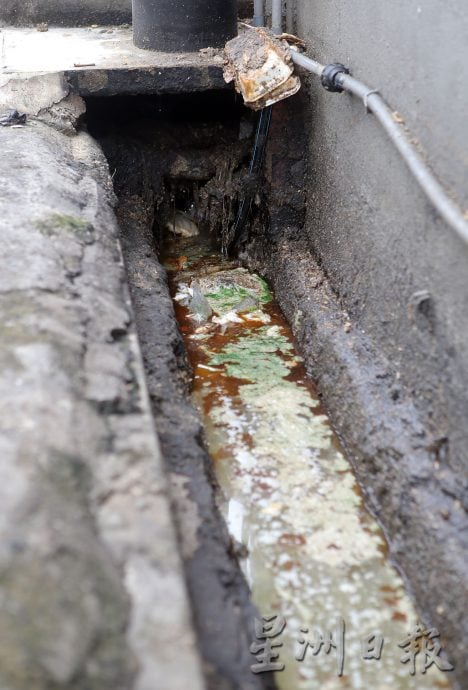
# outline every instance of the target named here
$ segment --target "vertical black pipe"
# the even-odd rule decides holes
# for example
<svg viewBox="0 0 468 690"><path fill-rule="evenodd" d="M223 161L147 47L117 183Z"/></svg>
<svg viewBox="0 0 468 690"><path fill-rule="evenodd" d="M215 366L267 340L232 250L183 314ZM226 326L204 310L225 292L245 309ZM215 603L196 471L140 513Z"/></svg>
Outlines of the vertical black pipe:
<svg viewBox="0 0 468 690"><path fill-rule="evenodd" d="M133 20L134 42L137 47L167 52L192 52L209 47L218 48L223 47L227 41L237 35L237 25L238 9L237 0L132 0L133 8Z"/></svg>
<svg viewBox="0 0 468 690"><path fill-rule="evenodd" d="M258 119L254 147L250 163L249 174L249 182L251 186L255 183L258 184L262 170L271 122L272 106L268 106L260 111ZM250 189L240 201L236 219L232 233L232 237L227 247L223 247L223 252L228 253L231 248L234 247L241 237L249 215L251 210L252 204L256 191L255 189Z"/></svg>

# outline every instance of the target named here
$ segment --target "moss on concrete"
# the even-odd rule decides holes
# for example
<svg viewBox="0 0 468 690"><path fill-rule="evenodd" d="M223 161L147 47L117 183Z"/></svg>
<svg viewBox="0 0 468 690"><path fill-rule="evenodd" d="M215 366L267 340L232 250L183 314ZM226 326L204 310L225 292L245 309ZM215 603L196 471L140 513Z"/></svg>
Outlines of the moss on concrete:
<svg viewBox="0 0 468 690"><path fill-rule="evenodd" d="M77 238L86 244L92 244L95 239L95 230L93 225L81 217L65 214L53 213L36 222L36 226L42 234L50 237L65 234L71 235Z"/></svg>

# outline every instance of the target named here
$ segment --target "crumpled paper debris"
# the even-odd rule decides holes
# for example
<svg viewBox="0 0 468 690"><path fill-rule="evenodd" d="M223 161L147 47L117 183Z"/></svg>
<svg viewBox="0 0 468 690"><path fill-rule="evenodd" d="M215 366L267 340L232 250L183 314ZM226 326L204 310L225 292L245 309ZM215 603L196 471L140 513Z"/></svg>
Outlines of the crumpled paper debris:
<svg viewBox="0 0 468 690"><path fill-rule="evenodd" d="M267 29L250 27L225 45L225 53L224 79L228 83L234 81L236 90L242 95L246 106L256 110L260 110L297 93L301 86L299 78L294 73L294 66L287 41L275 36Z"/></svg>

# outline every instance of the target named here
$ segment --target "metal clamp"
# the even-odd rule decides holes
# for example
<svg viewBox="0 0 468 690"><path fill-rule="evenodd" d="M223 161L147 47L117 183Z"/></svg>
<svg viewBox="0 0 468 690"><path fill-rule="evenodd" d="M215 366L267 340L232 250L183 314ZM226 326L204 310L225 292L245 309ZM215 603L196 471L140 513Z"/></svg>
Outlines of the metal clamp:
<svg viewBox="0 0 468 690"><path fill-rule="evenodd" d="M380 91L377 89L374 89L370 90L365 94L363 98L363 102L367 112L370 112L368 102L368 97L374 94L379 94L380 96Z"/></svg>

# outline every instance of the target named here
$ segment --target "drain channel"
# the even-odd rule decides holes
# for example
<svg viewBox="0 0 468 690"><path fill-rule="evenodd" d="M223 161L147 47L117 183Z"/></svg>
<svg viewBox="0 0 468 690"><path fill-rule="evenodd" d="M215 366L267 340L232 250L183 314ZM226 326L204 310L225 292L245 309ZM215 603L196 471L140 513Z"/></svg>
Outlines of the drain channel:
<svg viewBox="0 0 468 690"><path fill-rule="evenodd" d="M437 641L417 638L410 650L402 646L418 620L402 581L388 560L384 535L365 509L359 488L296 351L291 332L263 280L221 256L245 191L255 193L248 236L262 235L268 224L268 186L252 186L248 171L254 129L248 115L220 93L205 99L192 98L88 103L90 132L102 143L114 176L123 251L154 418L171 485L171 492L193 615L209 690L264 690L271 687L270 674L254 673L265 639L253 639L255 612L245 579L258 612L286 624L280 635L266 640L278 657L269 659L286 667L273 675L280 690L354 688L404 689L447 688L451 675L436 671L442 657L428 669L427 641L434 657ZM166 275L155 255L163 256L171 282L173 304L168 293ZM213 504L211 469L217 477L218 507ZM210 459L200 443L200 418ZM414 677L409 651L418 651ZM169 240L175 230L193 237ZM187 398L188 385L199 416ZM209 238L217 240L217 250L211 248ZM174 303L180 330L174 318Z"/></svg>
<svg viewBox="0 0 468 690"><path fill-rule="evenodd" d="M272 617L279 634L269 641L274 643L272 662L285 668L274 675L280 690L379 688L397 690L450 687L448 676L433 665L428 671L426 655L418 657L414 677L410 663L404 663L408 633L416 630L418 618L401 579L387 557L386 541L380 527L366 510L358 484L316 394L315 389L294 346L292 334L265 282L212 249L208 238L176 238L166 242L164 258L180 327L193 370L192 399L202 417L206 444L213 461L219 488L219 507L225 519L256 605L262 616ZM252 655L253 671L262 672L265 641L260 633Z"/></svg>

